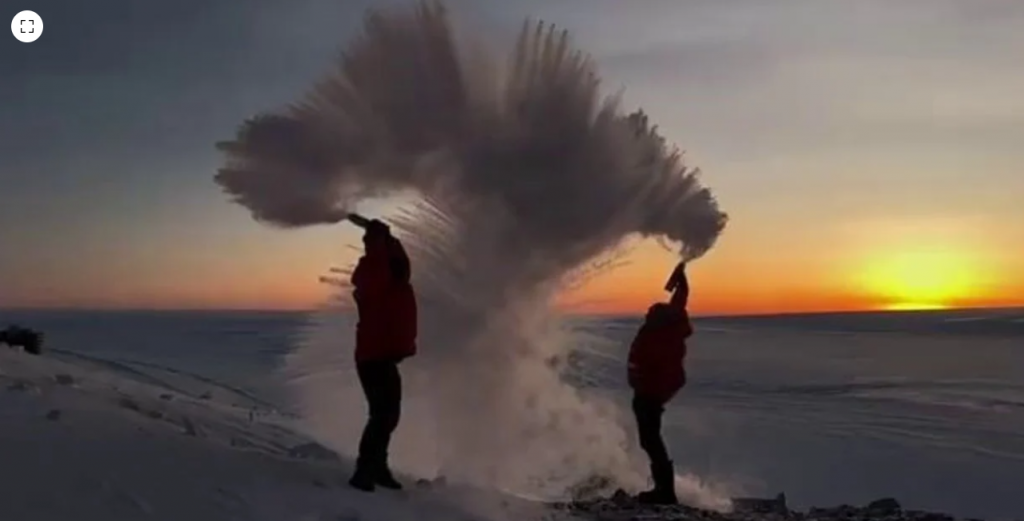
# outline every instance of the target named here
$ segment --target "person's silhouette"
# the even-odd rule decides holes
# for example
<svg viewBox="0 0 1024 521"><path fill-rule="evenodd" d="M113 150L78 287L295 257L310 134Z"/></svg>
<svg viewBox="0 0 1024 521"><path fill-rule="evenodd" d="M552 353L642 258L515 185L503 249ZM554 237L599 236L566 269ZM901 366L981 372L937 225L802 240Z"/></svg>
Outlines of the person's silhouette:
<svg viewBox="0 0 1024 521"><path fill-rule="evenodd" d="M632 407L637 423L639 443L648 456L654 488L639 494L638 499L642 503L661 504L673 504L677 502L674 484L674 468L661 434L661 424L665 406L686 383L686 373L683 365L687 350L686 341L694 332L686 309L689 291L684 265L680 264L670 277L666 290L674 292L669 303L659 302L649 308L643 323L631 345L628 361L628 381L634 392Z"/></svg>
<svg viewBox="0 0 1024 521"><path fill-rule="evenodd" d="M359 490L372 491L377 485L399 490L403 486L394 478L388 463L388 451L392 434L399 424L401 408L402 387L398 364L416 353L417 321L417 305L411 282L411 268L409 259L400 241L392 235L388 226L379 220L370 221L357 217L349 219L364 227L365 254L360 258L351 278L359 317L356 332L356 345L355 356L357 373L368 404L369 416L360 441L356 469L350 480L351 485Z"/></svg>

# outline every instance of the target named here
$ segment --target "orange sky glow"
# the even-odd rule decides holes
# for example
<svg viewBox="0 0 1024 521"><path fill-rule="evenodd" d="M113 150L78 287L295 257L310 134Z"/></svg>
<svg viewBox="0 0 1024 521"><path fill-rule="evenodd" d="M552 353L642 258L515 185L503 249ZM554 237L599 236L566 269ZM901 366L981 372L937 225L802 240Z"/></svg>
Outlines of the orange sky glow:
<svg viewBox="0 0 1024 521"><path fill-rule="evenodd" d="M690 308L695 315L716 315L972 307L1007 307L1024 305L1024 261L1005 247L1009 243L984 237L973 224L937 221L896 225L867 221L847 228L831 243L808 242L806 247L786 246L766 256L757 240L744 236L743 228L724 235L719 246L689 267L692 292ZM351 260L359 253L349 247L340 256L334 251L313 251L304 256L301 248L281 249L288 253L268 254L263 262L243 270L231 270L229 261L212 268L184 263L146 268L152 271L124 275L141 282L123 286L90 283L103 277L77 277L55 292L37 292L24 303L30 307L192 309L313 309L327 300L333 289L317 281L334 259ZM649 305L668 296L661 288L675 261L674 254L652 241L634 242L621 266L559 296L557 306L569 312L588 314L639 314Z"/></svg>

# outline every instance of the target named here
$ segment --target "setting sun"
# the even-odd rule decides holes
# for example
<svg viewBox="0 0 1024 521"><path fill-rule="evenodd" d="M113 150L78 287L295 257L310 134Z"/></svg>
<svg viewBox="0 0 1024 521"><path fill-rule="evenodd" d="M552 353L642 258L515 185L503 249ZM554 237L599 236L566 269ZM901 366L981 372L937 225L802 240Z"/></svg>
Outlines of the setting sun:
<svg viewBox="0 0 1024 521"><path fill-rule="evenodd" d="M915 252L890 255L870 264L864 273L865 290L884 300L884 308L906 310L913 309L939 309L953 305L957 300L969 297L979 282L978 270L965 255L949 252Z"/></svg>

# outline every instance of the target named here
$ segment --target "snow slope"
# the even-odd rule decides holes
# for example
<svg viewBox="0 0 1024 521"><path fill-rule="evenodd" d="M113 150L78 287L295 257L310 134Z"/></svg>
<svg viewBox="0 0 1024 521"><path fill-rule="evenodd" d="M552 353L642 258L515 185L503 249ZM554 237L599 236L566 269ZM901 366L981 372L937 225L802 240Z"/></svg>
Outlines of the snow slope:
<svg viewBox="0 0 1024 521"><path fill-rule="evenodd" d="M205 382L180 380L169 386L91 363L35 356L0 348L0 518L18 520L211 520L343 520L525 519L542 517L541 507L524 501L451 488L432 490L411 486L404 492L359 493L346 486L352 463L316 446L287 426L289 420L218 394L223 389L206 388Z"/></svg>

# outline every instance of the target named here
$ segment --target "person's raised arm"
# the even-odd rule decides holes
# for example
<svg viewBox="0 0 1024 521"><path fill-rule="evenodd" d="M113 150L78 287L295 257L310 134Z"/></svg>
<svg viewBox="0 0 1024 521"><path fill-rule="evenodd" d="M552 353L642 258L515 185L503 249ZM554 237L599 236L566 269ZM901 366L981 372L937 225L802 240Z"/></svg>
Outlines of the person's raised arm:
<svg viewBox="0 0 1024 521"><path fill-rule="evenodd" d="M689 291L688 279L685 271L686 265L684 262L680 262L675 268L666 283L665 290L672 292L670 303L672 307L685 312L688 303Z"/></svg>

